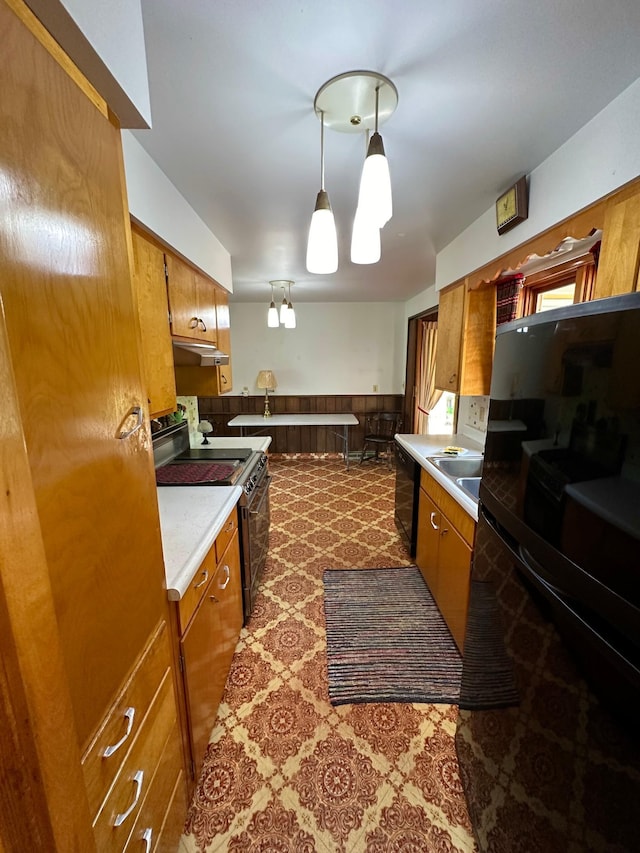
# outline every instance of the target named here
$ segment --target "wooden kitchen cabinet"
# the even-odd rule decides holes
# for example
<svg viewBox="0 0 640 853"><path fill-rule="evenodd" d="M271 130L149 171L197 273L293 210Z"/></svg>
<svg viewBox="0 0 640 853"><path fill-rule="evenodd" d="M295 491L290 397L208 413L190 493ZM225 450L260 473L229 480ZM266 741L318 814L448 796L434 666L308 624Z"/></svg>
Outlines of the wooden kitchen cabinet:
<svg viewBox="0 0 640 853"><path fill-rule="evenodd" d="M221 351L230 356L231 352L231 341L230 324L229 301L227 292L221 288L217 286L215 295L216 303L217 346ZM226 393L232 390L232 382L231 359L228 365L221 365L216 368L217 376L218 394Z"/></svg>
<svg viewBox="0 0 640 853"><path fill-rule="evenodd" d="M133 227L132 235L134 266L134 284L139 316L144 374L148 398L150 417L158 417L175 411L177 407L173 352L169 319L169 310L165 272L165 253L161 247L141 231Z"/></svg>
<svg viewBox="0 0 640 853"><path fill-rule="evenodd" d="M184 697L188 722L193 778L197 779L201 770L204 756L220 702L243 621L242 592L239 545L237 523L237 510L234 509L182 600L177 602L180 657L183 674Z"/></svg>
<svg viewBox="0 0 640 853"><path fill-rule="evenodd" d="M469 291L466 280L440 292L438 308L438 330L435 384L437 388L461 395L477 396L490 394L490 386L496 325L496 298L494 286L486 286Z"/></svg>
<svg viewBox="0 0 640 853"><path fill-rule="evenodd" d="M467 616L472 551L475 534L475 522L443 487L423 469L420 484L416 562L459 649L463 651Z"/></svg>
<svg viewBox="0 0 640 853"><path fill-rule="evenodd" d="M171 335L197 341L215 344L217 336L215 294L215 284L189 265L167 251L166 257L168 294L169 298Z"/></svg>
<svg viewBox="0 0 640 853"><path fill-rule="evenodd" d="M638 290L640 263L640 192L636 183L617 194L606 203L601 247L596 278L594 298L603 298Z"/></svg>
<svg viewBox="0 0 640 853"><path fill-rule="evenodd" d="M1 761L7 778L29 777L25 792L7 785L0 799L0 849L53 851L123 849L166 746L180 753L172 660L166 642L168 610L145 388L142 375L138 313L132 283L132 246L126 204L120 128L104 102L68 63L26 6L0 4L0 30L3 34L2 126L15 130L0 137L5 200L12 215L6 219L1 247L0 375L10 424L3 427L3 442L10 432L15 462L2 458L3 522L0 597L3 620L3 667L0 715L5 735ZM35 551L23 566L16 544L6 537L10 519L20 519L21 540L28 536ZM115 763L99 752L91 772L93 747L108 730ZM128 809L137 791L128 772L144 772L134 809ZM123 817L115 837L110 802ZM12 465L24 462L19 489ZM172 791L182 768L173 762ZM6 820L11 795L15 820ZM18 574L22 588L16 598L14 575ZM38 674L25 665L38 659Z"/></svg>

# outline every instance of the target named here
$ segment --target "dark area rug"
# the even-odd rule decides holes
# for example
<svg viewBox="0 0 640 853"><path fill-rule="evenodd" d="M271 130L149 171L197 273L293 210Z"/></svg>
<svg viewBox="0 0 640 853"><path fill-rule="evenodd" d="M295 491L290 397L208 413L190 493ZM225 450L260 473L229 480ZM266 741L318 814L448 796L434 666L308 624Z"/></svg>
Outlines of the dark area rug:
<svg viewBox="0 0 640 853"><path fill-rule="evenodd" d="M398 568L345 570L328 568L323 575L327 644L327 659L330 703L334 705L346 704L400 702L458 704L463 660L418 568L411 566Z"/></svg>

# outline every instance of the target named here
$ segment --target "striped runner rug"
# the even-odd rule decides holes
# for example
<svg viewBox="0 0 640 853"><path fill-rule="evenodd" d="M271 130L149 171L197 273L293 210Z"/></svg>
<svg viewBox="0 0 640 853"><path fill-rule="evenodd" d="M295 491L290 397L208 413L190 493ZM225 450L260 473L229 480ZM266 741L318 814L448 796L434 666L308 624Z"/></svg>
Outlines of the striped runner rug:
<svg viewBox="0 0 640 853"><path fill-rule="evenodd" d="M384 569L326 569L323 574L329 692L331 705L394 702L458 704L463 660L418 568L410 566Z"/></svg>

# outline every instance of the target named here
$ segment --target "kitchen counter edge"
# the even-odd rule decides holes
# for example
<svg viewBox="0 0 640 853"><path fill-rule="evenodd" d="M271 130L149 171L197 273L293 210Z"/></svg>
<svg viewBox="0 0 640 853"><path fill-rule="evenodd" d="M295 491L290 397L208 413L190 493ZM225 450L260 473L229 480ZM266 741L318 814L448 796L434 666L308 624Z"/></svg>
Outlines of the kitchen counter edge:
<svg viewBox="0 0 640 853"><path fill-rule="evenodd" d="M180 487L162 486L157 488L159 515L164 559L167 596L170 601L179 601L183 597L201 564L242 494L240 486L188 486Z"/></svg>
<svg viewBox="0 0 640 853"><path fill-rule="evenodd" d="M428 435L396 434L395 438L399 445L408 452L433 479L440 484L473 519L478 520L478 503L462 490L430 460L433 458L447 456L442 452L444 447L451 445L464 448L474 455L483 456L483 446L478 442L462 434L448 435Z"/></svg>

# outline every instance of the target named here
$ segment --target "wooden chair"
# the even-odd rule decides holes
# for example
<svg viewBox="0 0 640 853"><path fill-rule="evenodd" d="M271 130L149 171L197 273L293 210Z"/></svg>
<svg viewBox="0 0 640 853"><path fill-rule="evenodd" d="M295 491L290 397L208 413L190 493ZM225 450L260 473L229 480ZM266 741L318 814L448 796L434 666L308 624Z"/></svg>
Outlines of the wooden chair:
<svg viewBox="0 0 640 853"><path fill-rule="evenodd" d="M401 412L374 412L367 415L365 419L365 433L360 461L360 465L365 459L367 448L374 448L374 454L368 458L379 461L380 450L386 451L387 461L391 469L394 456L393 449L395 434L400 431L401 421Z"/></svg>

